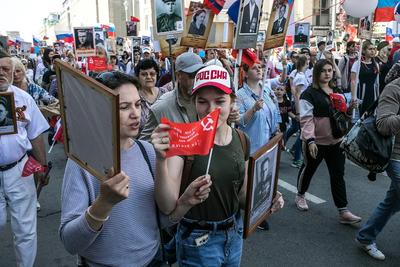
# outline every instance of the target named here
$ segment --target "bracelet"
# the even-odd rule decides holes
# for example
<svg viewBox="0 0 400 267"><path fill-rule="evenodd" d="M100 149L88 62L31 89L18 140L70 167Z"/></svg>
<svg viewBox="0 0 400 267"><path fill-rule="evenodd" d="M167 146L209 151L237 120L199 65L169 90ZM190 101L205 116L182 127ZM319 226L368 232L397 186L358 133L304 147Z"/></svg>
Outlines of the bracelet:
<svg viewBox="0 0 400 267"><path fill-rule="evenodd" d="M109 216L108 216L105 218L104 219L100 218L97 217L92 214L91 214L89 210L90 210L91 206L89 206L86 211L87 215L92 219L98 222L104 222L108 220L109 218Z"/></svg>

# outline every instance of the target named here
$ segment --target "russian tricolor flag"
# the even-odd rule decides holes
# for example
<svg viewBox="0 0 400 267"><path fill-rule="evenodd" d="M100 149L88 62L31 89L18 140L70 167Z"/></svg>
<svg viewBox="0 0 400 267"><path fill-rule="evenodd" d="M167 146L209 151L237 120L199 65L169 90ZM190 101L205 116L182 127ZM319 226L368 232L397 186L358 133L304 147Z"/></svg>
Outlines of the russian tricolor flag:
<svg viewBox="0 0 400 267"><path fill-rule="evenodd" d="M378 5L375 11L375 17L374 21L377 22L388 22L393 21L395 20L394 15L394 9L396 5L400 2L400 0L378 0Z"/></svg>
<svg viewBox="0 0 400 267"><path fill-rule="evenodd" d="M33 45L34 47L39 46L39 41L40 43L39 39L38 39L33 36Z"/></svg>
<svg viewBox="0 0 400 267"><path fill-rule="evenodd" d="M73 34L71 33L63 33L59 34L56 34L56 37L57 41L64 41L66 43L73 43L74 41Z"/></svg>

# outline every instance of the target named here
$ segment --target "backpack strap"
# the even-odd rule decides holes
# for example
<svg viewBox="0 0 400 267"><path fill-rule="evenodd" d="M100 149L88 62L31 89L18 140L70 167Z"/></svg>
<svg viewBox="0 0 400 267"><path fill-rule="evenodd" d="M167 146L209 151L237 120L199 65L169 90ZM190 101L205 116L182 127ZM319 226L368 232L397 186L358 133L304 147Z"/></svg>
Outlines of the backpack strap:
<svg viewBox="0 0 400 267"><path fill-rule="evenodd" d="M166 243L163 236L162 231L160 216L160 212L157 205L156 201L155 200L156 213L156 217L157 223L159 230L160 237L161 241L161 249L163 262L166 262L165 250L164 246ZM144 158L148 166L150 172L154 180L155 178L147 152L143 144L139 140L135 140L135 142L138 146L139 147Z"/></svg>
<svg viewBox="0 0 400 267"><path fill-rule="evenodd" d="M247 160L247 155L250 144L249 145L249 140L246 136L244 132L236 128L235 129L239 137L243 152L245 156L245 160Z"/></svg>
<svg viewBox="0 0 400 267"><path fill-rule="evenodd" d="M192 155L188 156L186 156L184 160L184 165L182 173L181 182L182 184L182 181L187 181L189 178L191 171L192 167L195 157Z"/></svg>

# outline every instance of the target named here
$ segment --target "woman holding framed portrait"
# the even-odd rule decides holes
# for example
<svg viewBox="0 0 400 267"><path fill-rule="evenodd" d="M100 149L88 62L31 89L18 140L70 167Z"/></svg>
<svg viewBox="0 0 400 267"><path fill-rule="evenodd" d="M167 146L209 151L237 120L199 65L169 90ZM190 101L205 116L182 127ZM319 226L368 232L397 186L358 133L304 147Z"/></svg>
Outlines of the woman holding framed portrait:
<svg viewBox="0 0 400 267"><path fill-rule="evenodd" d="M183 209L184 218L170 215L170 220L179 222L176 238L177 246L177 258L180 266L240 266L243 241L243 223L240 213L240 208L245 208L247 184L247 174L249 151L248 141L244 134L229 126L227 122L230 111L234 104L235 96L231 87L230 76L224 68L216 65L210 65L200 70L197 74L192 92L192 96L199 119L203 118L216 109L220 107L220 113L215 138L211 163L209 167L209 175L205 175L209 156L194 156L189 172L187 172L188 160L178 156L165 158L166 150L170 148L169 125L161 124L156 128L151 137L152 142L157 152L156 199L161 210L166 214L170 214L180 202L178 197L183 191L191 189L190 183L201 183L201 188L194 194L198 197ZM275 203L282 203L283 199L275 199ZM209 73L219 73L217 78ZM187 177L183 173L188 173ZM227 255L226 251L231 251Z"/></svg>

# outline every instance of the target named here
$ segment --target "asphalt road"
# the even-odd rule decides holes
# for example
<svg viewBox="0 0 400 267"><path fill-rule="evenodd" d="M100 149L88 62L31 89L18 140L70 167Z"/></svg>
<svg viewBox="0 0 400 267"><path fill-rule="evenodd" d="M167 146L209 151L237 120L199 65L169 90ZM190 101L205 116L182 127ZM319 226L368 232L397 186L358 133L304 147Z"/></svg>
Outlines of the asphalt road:
<svg viewBox="0 0 400 267"><path fill-rule="evenodd" d="M318 204L309 201L310 210L306 212L301 212L296 209L294 201L295 193L287 189L291 185L295 186L298 170L290 166L290 156L283 152L280 171L280 179L286 182L285 188L280 186L279 190L284 194L285 204L284 209L270 217L270 231L264 231L258 230L244 242L242 266L355 266L400 266L400 223L398 213L393 217L378 238L378 247L386 254L386 260L382 262L372 259L357 247L354 240L358 227L345 226L338 223L338 215L331 196L328 173L325 164L321 165L312 181L309 193L326 202ZM38 253L35 266L40 267L70 267L75 266L75 256L68 254L63 247L58 236L58 231L60 216L60 193L64 168L66 160L61 145L57 144L49 158L53 161L53 167L50 184L43 190L39 200L43 208L38 215ZM348 163L346 167L346 178L349 207L355 214L362 216L364 223L375 207L384 197L385 193L389 186L389 178L379 174L376 182L369 182L366 177L367 172ZM0 267L15 266L15 259L13 250L11 233L9 223L6 232L0 234Z"/></svg>

